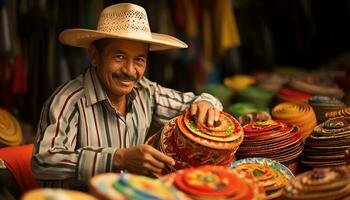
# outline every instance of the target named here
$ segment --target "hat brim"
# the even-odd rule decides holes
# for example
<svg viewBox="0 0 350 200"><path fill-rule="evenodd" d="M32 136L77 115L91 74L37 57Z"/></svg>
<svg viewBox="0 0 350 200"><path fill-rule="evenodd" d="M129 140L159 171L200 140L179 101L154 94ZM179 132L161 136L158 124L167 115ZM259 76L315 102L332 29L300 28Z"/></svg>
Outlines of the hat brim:
<svg viewBox="0 0 350 200"><path fill-rule="evenodd" d="M188 46L187 44L176 38L168 35L156 33L151 33L152 37L151 39L143 39L137 38L130 36L121 35L108 33L100 31L85 29L68 29L60 33L59 38L60 42L66 45L83 48L88 48L91 44L95 40L107 38L113 38L124 39L143 42L150 44L150 51L155 51L171 49L178 48L187 48Z"/></svg>

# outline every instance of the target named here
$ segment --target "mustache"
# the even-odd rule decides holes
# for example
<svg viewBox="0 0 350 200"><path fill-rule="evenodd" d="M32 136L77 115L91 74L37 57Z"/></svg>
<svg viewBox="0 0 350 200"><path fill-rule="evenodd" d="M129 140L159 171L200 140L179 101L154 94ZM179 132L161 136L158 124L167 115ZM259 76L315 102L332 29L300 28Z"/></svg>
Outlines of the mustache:
<svg viewBox="0 0 350 200"><path fill-rule="evenodd" d="M133 76L122 73L114 73L111 75L115 78L116 78L120 80L127 81L136 81L139 79L135 76Z"/></svg>

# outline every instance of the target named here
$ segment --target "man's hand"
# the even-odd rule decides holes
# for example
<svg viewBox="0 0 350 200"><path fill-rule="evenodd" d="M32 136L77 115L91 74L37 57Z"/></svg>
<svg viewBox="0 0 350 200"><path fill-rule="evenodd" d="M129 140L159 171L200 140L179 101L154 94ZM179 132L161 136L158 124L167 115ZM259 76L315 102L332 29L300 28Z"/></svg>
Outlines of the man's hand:
<svg viewBox="0 0 350 200"><path fill-rule="evenodd" d="M219 111L217 108L216 108L210 103L206 101L198 101L200 102L193 103L190 108L190 112L191 116L195 116L197 120L197 124L204 124L206 121L206 123L208 126L212 126L215 124L213 123L219 120L220 109Z"/></svg>
<svg viewBox="0 0 350 200"><path fill-rule="evenodd" d="M166 164L171 166L175 165L175 161L170 157L166 155L149 145L142 144L134 147L119 149L116 152L113 159L113 163L118 170L126 170L129 172L145 175L148 175L150 172L153 173L161 174Z"/></svg>

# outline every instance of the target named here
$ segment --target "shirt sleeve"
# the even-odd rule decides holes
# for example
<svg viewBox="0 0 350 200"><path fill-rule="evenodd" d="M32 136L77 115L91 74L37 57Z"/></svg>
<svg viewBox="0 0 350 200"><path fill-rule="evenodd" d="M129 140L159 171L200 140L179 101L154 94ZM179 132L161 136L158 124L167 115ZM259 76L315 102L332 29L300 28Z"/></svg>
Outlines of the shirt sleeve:
<svg viewBox="0 0 350 200"><path fill-rule="evenodd" d="M52 186L58 187L53 183L60 183L59 187L64 187L64 180L68 180L72 179L87 183L90 177L100 173L113 171L112 166L112 161L116 148L108 147L93 147L89 146L83 147L79 147L78 141L79 139L79 112L76 104L71 104L67 103L65 107L60 103L54 101L47 104L43 107L38 126L37 136L33 152L32 167L33 175L41 182L45 182L49 183L49 187Z"/></svg>
<svg viewBox="0 0 350 200"><path fill-rule="evenodd" d="M154 101L154 120L158 121L163 123L183 113L183 111L190 107L191 104L196 102L203 101L207 101L217 108L222 111L223 107L220 101L215 97L207 93L203 93L197 96L192 92L182 92L172 89L163 87L157 83L147 80L150 86L151 90L152 97Z"/></svg>

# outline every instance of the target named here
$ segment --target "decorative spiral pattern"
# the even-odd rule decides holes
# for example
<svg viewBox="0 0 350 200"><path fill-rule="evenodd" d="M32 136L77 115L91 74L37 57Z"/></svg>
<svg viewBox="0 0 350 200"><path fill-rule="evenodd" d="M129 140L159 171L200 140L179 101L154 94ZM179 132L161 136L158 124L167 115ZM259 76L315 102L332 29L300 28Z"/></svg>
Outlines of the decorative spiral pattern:
<svg viewBox="0 0 350 200"><path fill-rule="evenodd" d="M350 117L350 107L346 107L346 108L335 111L326 112L325 115L325 117L329 119L329 118L340 117Z"/></svg>
<svg viewBox="0 0 350 200"><path fill-rule="evenodd" d="M272 113L272 117L276 120L281 121L295 125L299 127L303 138L307 138L311 133L313 129L317 124L316 116L314 111L312 107L308 104L304 103L286 102L279 104L273 108Z"/></svg>
<svg viewBox="0 0 350 200"><path fill-rule="evenodd" d="M269 159L263 158L248 158L246 159L238 160L230 166L239 173L247 175L245 176L253 179L258 180L259 184L264 187L267 199L273 199L278 197L282 195L282 189L290 178L294 177L293 173L289 169L283 165L279 163Z"/></svg>

